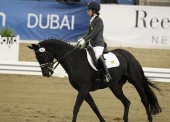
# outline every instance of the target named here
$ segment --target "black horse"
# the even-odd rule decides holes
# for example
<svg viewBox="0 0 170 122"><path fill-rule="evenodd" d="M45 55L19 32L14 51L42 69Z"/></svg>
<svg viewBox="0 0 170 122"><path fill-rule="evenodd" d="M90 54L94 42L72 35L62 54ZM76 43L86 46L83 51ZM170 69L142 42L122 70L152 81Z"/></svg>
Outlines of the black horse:
<svg viewBox="0 0 170 122"><path fill-rule="evenodd" d="M32 44L29 48L34 50L37 59L40 65L42 72L43 76L49 77L53 74L54 62L56 60L61 64L67 73L69 78L70 84L78 91L78 95L74 106L72 122L76 122L77 115L82 104L84 100L88 103L97 116L101 122L105 122L104 118L103 118L98 109L90 93L92 91L109 87L115 96L123 103L124 107L124 117L123 115L124 122L128 122L128 116L130 101L127 99L122 90L122 86L126 83L127 80L135 87L140 96L142 102L146 110L149 122L152 122L152 116L161 112L161 108L158 102L157 98L155 94L151 89L151 87L155 88L159 91L160 89L156 86L150 82L144 74L143 70L140 64L131 53L125 50L121 49L112 50L111 52L115 54L118 58L120 62L120 66L114 68L110 68L109 71L112 77L111 81L107 83L101 82L95 82L101 75L100 71L96 71L92 69L88 62L86 57L86 53L85 49L81 49L71 45L59 39L48 39L36 44Z"/></svg>

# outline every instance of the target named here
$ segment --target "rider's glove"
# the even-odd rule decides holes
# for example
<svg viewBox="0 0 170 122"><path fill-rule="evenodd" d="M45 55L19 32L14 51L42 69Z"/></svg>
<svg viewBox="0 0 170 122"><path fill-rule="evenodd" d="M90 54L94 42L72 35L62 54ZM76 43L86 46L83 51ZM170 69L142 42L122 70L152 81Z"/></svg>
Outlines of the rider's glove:
<svg viewBox="0 0 170 122"><path fill-rule="evenodd" d="M85 40L82 38L81 37L78 41L78 46L83 47L85 44Z"/></svg>

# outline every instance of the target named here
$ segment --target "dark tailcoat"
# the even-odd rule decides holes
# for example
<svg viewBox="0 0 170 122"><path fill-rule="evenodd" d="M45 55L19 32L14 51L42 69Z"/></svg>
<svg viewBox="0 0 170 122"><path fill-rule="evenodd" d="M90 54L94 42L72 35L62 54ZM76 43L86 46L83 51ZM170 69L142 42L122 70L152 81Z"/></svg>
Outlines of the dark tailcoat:
<svg viewBox="0 0 170 122"><path fill-rule="evenodd" d="M93 47L97 46L101 46L104 47L105 45L103 37L103 33L104 27L102 19L98 16L96 16L92 21L90 26L89 27L88 33L87 34L84 38L84 39L86 42L90 41L90 43Z"/></svg>

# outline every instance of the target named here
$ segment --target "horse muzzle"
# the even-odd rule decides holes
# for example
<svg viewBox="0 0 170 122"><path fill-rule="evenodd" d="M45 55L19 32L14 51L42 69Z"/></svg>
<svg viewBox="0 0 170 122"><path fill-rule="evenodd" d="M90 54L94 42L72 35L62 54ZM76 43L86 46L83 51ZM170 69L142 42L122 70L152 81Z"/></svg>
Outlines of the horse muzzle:
<svg viewBox="0 0 170 122"><path fill-rule="evenodd" d="M47 69L42 68L42 75L45 77L49 77L53 75L54 71L52 69L46 68Z"/></svg>

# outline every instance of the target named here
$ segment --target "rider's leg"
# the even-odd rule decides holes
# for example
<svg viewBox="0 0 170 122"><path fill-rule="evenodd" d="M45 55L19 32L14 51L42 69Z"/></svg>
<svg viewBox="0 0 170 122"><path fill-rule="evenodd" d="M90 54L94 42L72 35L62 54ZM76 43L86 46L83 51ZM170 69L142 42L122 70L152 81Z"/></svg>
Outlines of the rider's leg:
<svg viewBox="0 0 170 122"><path fill-rule="evenodd" d="M105 61L101 55L98 60L99 65L101 68L105 76L105 81L108 82L112 79L112 78L109 72L107 67L106 66Z"/></svg>
<svg viewBox="0 0 170 122"><path fill-rule="evenodd" d="M100 66L104 74L106 79L104 80L107 82L108 82L112 79L107 67L106 66L104 59L102 57L103 52L104 48L105 47L99 46L95 46L97 47L93 47L93 49L95 53L96 59L98 60L99 68Z"/></svg>

